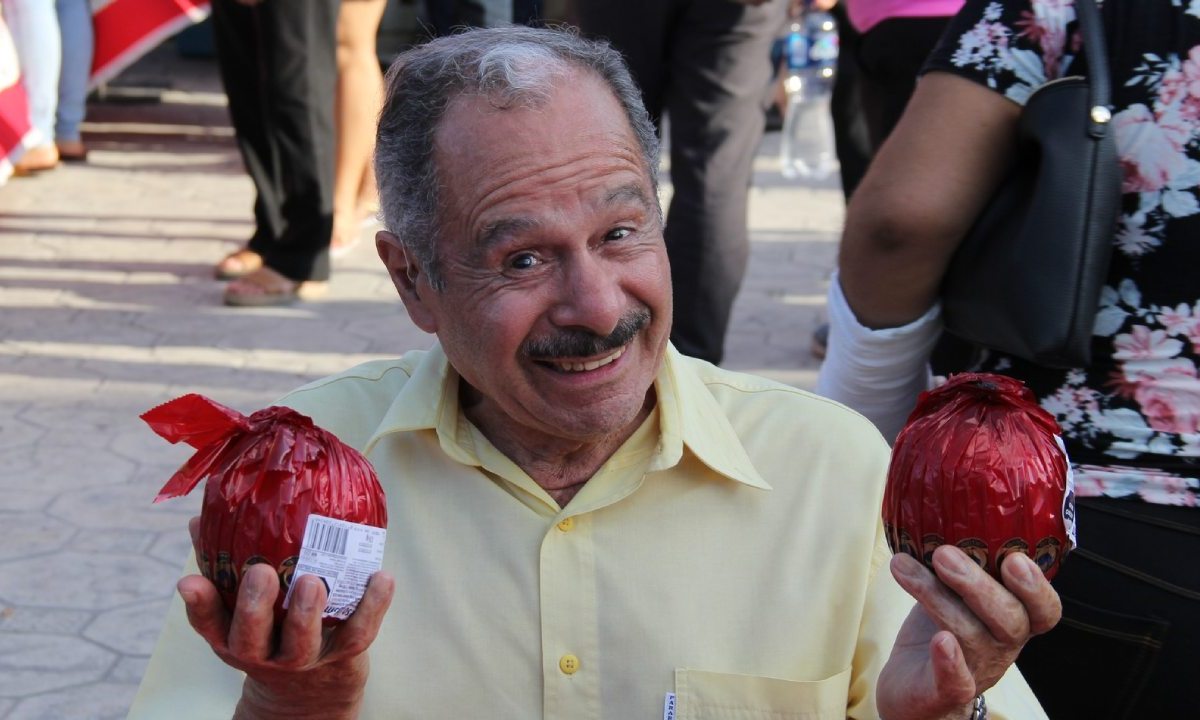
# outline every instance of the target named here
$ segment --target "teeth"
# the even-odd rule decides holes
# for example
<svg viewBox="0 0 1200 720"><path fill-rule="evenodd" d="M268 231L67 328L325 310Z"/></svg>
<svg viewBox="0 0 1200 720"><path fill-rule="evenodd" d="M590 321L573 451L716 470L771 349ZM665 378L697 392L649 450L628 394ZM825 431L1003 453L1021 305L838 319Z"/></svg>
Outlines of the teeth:
<svg viewBox="0 0 1200 720"><path fill-rule="evenodd" d="M610 355L595 361L581 362L555 362L554 365L563 372L577 372L590 371L611 363L623 355L626 348L622 347Z"/></svg>

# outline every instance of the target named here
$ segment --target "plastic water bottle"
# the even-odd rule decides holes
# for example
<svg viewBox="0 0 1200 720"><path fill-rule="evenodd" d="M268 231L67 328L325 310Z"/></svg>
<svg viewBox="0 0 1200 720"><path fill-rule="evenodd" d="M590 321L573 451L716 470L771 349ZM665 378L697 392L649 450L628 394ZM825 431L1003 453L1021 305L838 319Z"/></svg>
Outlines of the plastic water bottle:
<svg viewBox="0 0 1200 720"><path fill-rule="evenodd" d="M791 25L785 45L788 76L785 81L788 100L782 135L781 150L782 174L789 179L806 178L821 180L828 177L838 169L835 151L830 104L838 51L836 22L829 13L809 11Z"/></svg>

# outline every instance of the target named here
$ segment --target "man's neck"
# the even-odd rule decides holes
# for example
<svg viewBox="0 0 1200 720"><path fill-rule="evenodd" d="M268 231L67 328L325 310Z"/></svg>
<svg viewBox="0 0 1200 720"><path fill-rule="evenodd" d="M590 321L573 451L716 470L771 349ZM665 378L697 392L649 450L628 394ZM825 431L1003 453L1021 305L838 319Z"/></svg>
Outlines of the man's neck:
<svg viewBox="0 0 1200 720"><path fill-rule="evenodd" d="M555 437L522 428L514 428L512 421L496 412L494 405L483 403L463 408L467 417L499 451L509 458L556 501L560 508L565 507L584 485L644 422L654 408L655 397L652 389L635 418L617 432L585 440L572 440Z"/></svg>

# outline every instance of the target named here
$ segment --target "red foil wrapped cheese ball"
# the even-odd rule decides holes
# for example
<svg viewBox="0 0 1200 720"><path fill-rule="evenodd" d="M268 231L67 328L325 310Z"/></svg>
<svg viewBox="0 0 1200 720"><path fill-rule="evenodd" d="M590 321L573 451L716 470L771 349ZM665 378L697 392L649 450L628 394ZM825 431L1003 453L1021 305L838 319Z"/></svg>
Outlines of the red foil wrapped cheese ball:
<svg viewBox="0 0 1200 720"><path fill-rule="evenodd" d="M894 446L883 503L883 521L892 552L904 552L931 566L932 551L944 542L958 546L995 578L1006 554L1020 551L1035 560L1047 578L1054 578L1067 552L1074 547L1074 502L1070 468L1055 419L1038 405L1032 392L1017 379L993 374L966 373L953 376L945 385L922 394Z"/></svg>
<svg viewBox="0 0 1200 720"><path fill-rule="evenodd" d="M268 563L277 571L281 588L274 612L278 622L284 613L282 605L296 565L308 517L314 514L385 529L386 525L385 497L371 464L359 453L313 423L310 418L286 407L272 406L247 416L202 396L191 393L154 408L141 416L156 433L173 443L184 441L198 451L171 477L154 502L187 494L202 480L207 479L200 519L197 560L202 574L216 585L227 607L234 608L240 577L251 564Z"/></svg>

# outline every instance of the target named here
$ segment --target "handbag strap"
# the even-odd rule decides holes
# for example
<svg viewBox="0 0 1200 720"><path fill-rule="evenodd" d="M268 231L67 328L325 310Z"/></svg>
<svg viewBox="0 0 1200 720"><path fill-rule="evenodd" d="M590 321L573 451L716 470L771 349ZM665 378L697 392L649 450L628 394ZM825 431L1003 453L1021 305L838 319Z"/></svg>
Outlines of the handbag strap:
<svg viewBox="0 0 1200 720"><path fill-rule="evenodd" d="M1108 64L1106 43L1101 16L1097 7L1093 0L1075 0L1074 4L1083 39L1083 46L1088 65L1089 87L1090 93L1089 134L1097 139L1107 133L1112 115L1110 108L1111 102L1111 83Z"/></svg>

